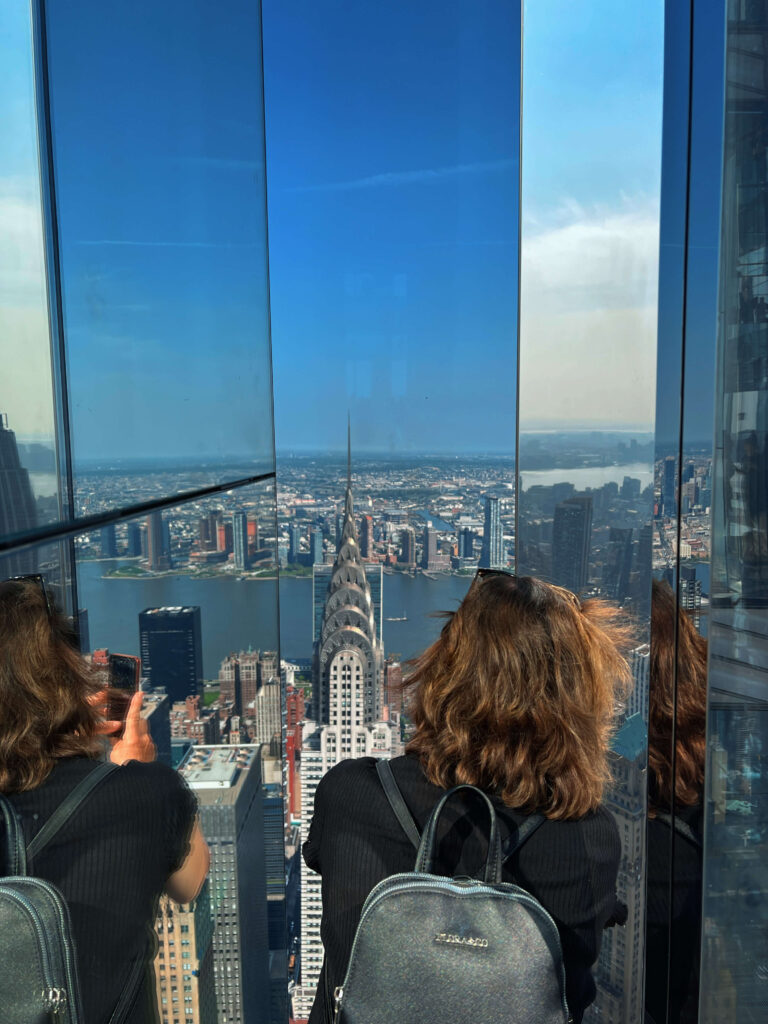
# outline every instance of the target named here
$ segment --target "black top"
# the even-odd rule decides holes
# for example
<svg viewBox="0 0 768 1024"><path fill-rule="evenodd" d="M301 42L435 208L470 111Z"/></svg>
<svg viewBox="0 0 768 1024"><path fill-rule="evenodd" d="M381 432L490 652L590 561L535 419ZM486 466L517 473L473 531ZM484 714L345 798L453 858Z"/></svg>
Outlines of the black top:
<svg viewBox="0 0 768 1024"><path fill-rule="evenodd" d="M392 812L376 772L375 758L344 760L329 771L318 784L309 836L302 850L307 865L322 875L323 911L321 929L326 958L309 1024L330 1024L330 992L342 983L363 904L375 884L393 873L414 870L415 851ZM535 896L554 918L560 934L565 964L567 997L574 1021L579 1022L586 1007L594 1000L595 986L589 969L598 957L602 931L616 909L615 886L620 855L620 839L612 816L603 808L575 821L545 821L505 866L504 880L517 883ZM475 875L486 857L481 837L488 813L456 798L447 811L448 827L439 844L435 873ZM416 824L421 832L443 790L427 781L418 759L410 754L391 761L394 776ZM503 841L525 817L495 801Z"/></svg>
<svg viewBox="0 0 768 1024"><path fill-rule="evenodd" d="M702 869L702 847L672 828L670 824L652 817L648 822L647 901L646 936L645 1005L647 1017L654 1022L666 1021L670 1024L694 1024L698 1019L699 963L701 918ZM676 817L687 824L700 841L702 834L702 803L691 806L677 806ZM670 894L670 861L674 842L674 855L672 878L673 889Z"/></svg>
<svg viewBox="0 0 768 1024"><path fill-rule="evenodd" d="M62 893L70 910L77 952L85 1021L89 1024L106 1024L113 1010L136 956L154 957L154 925L158 898L171 874L181 866L189 850L189 841L196 811L196 800L177 772L161 764L131 761L107 777L28 867L28 873L54 883ZM63 799L98 764L89 758L61 758L44 784L34 790L7 796L22 818L25 840L29 843ZM146 971L145 980L127 1024L149 1024L157 1019L156 998L151 972Z"/></svg>

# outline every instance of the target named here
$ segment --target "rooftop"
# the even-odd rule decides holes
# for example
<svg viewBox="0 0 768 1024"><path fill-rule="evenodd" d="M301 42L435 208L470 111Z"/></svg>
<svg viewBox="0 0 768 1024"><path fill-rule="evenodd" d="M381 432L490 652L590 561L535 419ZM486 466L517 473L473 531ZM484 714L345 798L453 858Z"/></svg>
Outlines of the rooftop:
<svg viewBox="0 0 768 1024"><path fill-rule="evenodd" d="M259 754L260 744L242 744L238 745L201 745L192 747L179 766L179 771L192 790L203 795L207 791L226 792L230 799L225 801L234 803L247 770L252 767ZM204 802L212 802L204 797Z"/></svg>

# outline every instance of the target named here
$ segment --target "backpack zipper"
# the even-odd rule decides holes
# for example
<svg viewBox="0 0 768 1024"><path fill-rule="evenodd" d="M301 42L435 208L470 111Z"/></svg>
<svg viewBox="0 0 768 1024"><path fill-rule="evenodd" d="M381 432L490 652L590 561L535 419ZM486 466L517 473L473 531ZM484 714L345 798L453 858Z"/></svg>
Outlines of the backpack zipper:
<svg viewBox="0 0 768 1024"><path fill-rule="evenodd" d="M74 949L68 938L70 931L70 922L68 918L68 913L62 903L62 899L55 887L43 879L35 878L33 884L40 886L49 895L54 906L59 920L61 937L64 950L64 961L68 990L71 997L70 1001L74 1015L78 1012L77 1008L81 1006L81 998L77 981L77 975L74 965ZM33 880L28 878L28 882ZM59 1011L54 1009L54 1013Z"/></svg>
<svg viewBox="0 0 768 1024"><path fill-rule="evenodd" d="M387 877L377 884L366 899L355 935L343 984L334 990L334 1001L335 1007L334 1024L340 1015L344 989L348 984L356 950L359 931L365 919L376 904L385 897L393 883L399 883L400 890L417 888L428 891L445 892L452 892L460 896L466 896L471 890L470 881L481 887L488 884L476 879L468 880L463 879L458 884L452 879L424 874L423 879L413 879L413 873L402 873ZM514 894L518 900L532 909L542 918L557 940L557 946L561 951L559 962L559 970L562 1006L567 1024L573 1024L565 993L565 971L559 934L554 920L544 907L522 888L511 883L500 883L506 887L503 894L497 890L499 897L505 893Z"/></svg>
<svg viewBox="0 0 768 1024"><path fill-rule="evenodd" d="M9 897L24 909L32 923L38 939L38 945L40 950L43 979L46 987L41 994L46 1010L56 1015L63 1010L67 1002L67 994L66 989L53 983L51 968L47 945L47 938L41 921L33 905L22 895L16 891L0 884L0 894Z"/></svg>

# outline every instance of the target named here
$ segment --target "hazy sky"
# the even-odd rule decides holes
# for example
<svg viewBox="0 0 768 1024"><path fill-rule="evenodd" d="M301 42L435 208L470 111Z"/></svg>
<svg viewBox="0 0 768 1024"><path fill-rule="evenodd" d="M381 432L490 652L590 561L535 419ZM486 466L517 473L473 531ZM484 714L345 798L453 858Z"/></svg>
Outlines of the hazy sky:
<svg viewBox="0 0 768 1024"><path fill-rule="evenodd" d="M390 3L263 0L270 272L277 445L281 448L341 447L349 408L358 449L508 451L514 447L517 298L519 40L515 4L505 0L426 0ZM257 455L269 448L265 234L260 91L254 72L259 33L250 2L234 0L226 6L239 27L232 33L219 5L176 0L161 4L83 2L49 7L57 168L74 438L77 458L156 454ZM531 427L576 426L646 427L652 419L661 106L662 4L593 0L588 11L569 0L542 0L526 9L523 219L523 424ZM0 152L0 335L4 369L0 405L21 435L45 434L48 393L26 12L23 4L3 4L0 16L0 138L16 140Z"/></svg>

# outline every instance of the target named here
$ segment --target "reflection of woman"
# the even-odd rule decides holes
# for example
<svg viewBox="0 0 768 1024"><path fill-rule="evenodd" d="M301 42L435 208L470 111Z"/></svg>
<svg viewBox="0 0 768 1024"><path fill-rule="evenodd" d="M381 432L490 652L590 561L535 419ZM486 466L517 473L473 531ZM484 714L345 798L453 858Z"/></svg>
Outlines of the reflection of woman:
<svg viewBox="0 0 768 1024"><path fill-rule="evenodd" d="M621 846L614 819L601 805L617 683L627 682L628 667L615 645L626 638L614 612L598 600L581 604L572 593L533 579L486 571L478 576L437 640L416 662L408 683L414 693L410 713L416 730L405 755L390 762L396 782L420 830L444 790L460 782L475 784L493 796L505 839L528 814L538 809L547 819L505 867L505 881L516 881L535 895L554 918L560 932L566 972L567 997L574 1020L578 1022L596 994L590 969L599 952L602 931L616 910L615 886ZM342 983L362 905L372 888L388 875L413 869L414 851L391 811L378 778L373 757L342 761L328 772L317 788L310 834L302 852L309 867L323 875L323 912L321 930L326 959L310 1020L312 1024L331 1021L329 992ZM471 875L482 858L482 842L471 825L476 812L470 803L441 844L439 872Z"/></svg>
<svg viewBox="0 0 768 1024"><path fill-rule="evenodd" d="M678 609L674 593L668 585L654 581L652 594L649 723L649 796L646 980L646 1012L652 1021L673 1024L697 1020L699 942L701 906L701 857L702 801L705 761L707 642L696 631L689 617ZM670 858L674 849L673 886L670 894ZM669 960L669 1017L666 1013L668 956ZM673 831L668 814L673 813L678 827ZM672 935L669 931L670 898L672 902Z"/></svg>
<svg viewBox="0 0 768 1024"><path fill-rule="evenodd" d="M131 968L154 953L150 941L158 898L162 890L181 902L195 897L208 871L208 850L195 819L195 799L175 771L153 762L154 748L140 713L142 697L139 693L131 702L123 738L112 747L111 760L123 766L104 781L29 867L30 873L56 884L70 908L82 990L84 1019L90 1024L107 1024ZM95 759L103 747L98 735L121 723L104 723L98 709L98 687L88 665L73 648L66 621L51 608L41 584L28 580L0 582L0 792L7 796L20 817L28 845L69 792L98 765ZM132 1011L124 1024L145 1024L156 1019L154 984L146 967L140 974Z"/></svg>

